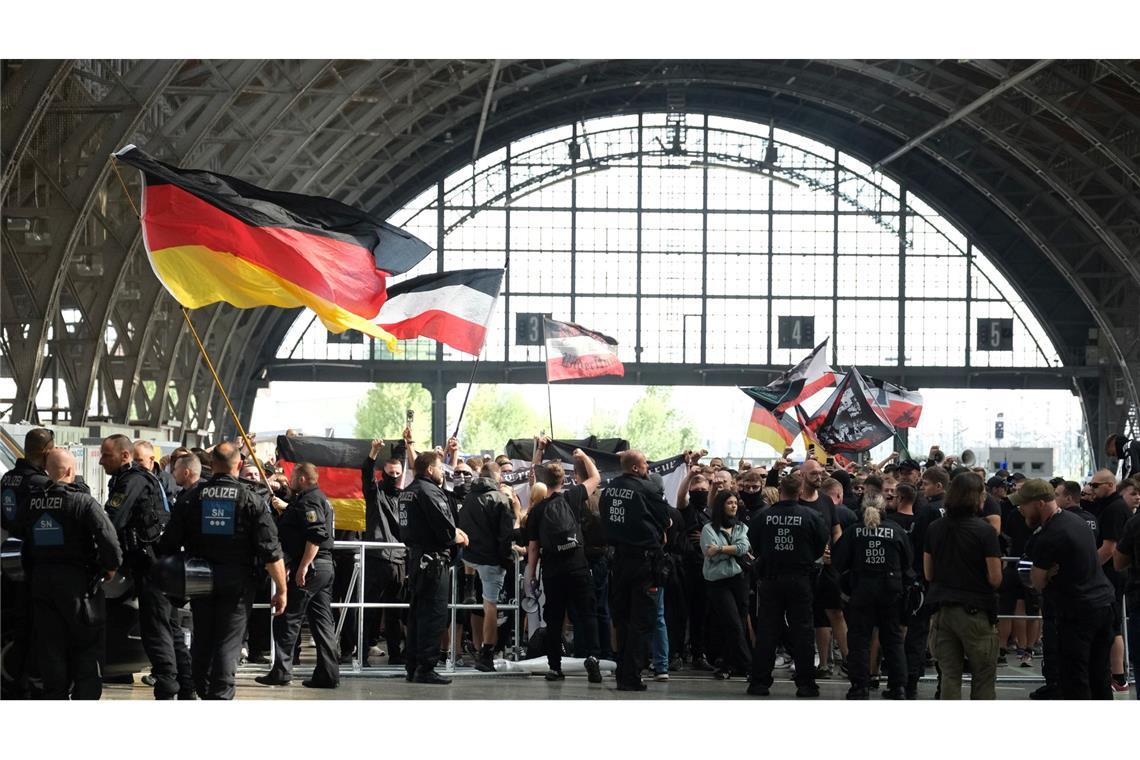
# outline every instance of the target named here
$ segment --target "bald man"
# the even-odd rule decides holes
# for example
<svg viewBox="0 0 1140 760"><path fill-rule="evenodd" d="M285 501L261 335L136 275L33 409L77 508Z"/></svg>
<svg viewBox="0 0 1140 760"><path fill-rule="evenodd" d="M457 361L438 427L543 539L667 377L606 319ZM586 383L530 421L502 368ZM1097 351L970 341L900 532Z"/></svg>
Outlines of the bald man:
<svg viewBox="0 0 1140 760"><path fill-rule="evenodd" d="M45 699L98 699L101 695L101 662L104 655L105 601L99 580L113 578L123 559L113 525L101 506L82 484L75 484L76 458L66 449L53 449L46 457L46 472L52 483L32 494L28 504L23 560L29 577L32 602L32 626Z"/></svg>

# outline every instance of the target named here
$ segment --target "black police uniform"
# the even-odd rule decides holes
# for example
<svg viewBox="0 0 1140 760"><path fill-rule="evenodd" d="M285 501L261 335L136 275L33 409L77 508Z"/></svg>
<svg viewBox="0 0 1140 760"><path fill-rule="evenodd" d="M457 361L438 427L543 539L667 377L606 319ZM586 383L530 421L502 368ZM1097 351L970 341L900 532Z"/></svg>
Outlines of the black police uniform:
<svg viewBox="0 0 1140 760"><path fill-rule="evenodd" d="M599 508L608 542L614 549L610 586L610 609L616 633L617 678L618 688L641 689L640 672L644 665L655 627L658 589L665 581L664 535L669 519L669 506L657 488L646 479L623 473L601 489Z"/></svg>
<svg viewBox="0 0 1140 760"><path fill-rule="evenodd" d="M187 556L207 560L214 576L211 595L191 599L193 634L190 652L194 685L199 697L206 699L232 699L235 691L235 674L251 608L256 578L256 569L282 558L276 525L267 505L251 491L247 484L228 474L217 474L191 492L182 506L175 511L157 546L158 555L176 554L184 548Z"/></svg>
<svg viewBox="0 0 1140 760"><path fill-rule="evenodd" d="M599 653L596 600L593 584L583 546L584 540L580 528L588 497L587 489L581 485L575 485L555 493L532 507L528 514L526 526L528 542L535 541L539 543L542 587L545 598L543 616L546 623L545 645L549 668L556 673L561 673L562 637L563 622L568 612L576 624L575 635L583 637L583 648L587 657L598 657ZM564 499L576 516L579 528L576 540L565 551L551 551L541 545L541 528L547 512L555 499ZM615 595L614 586L617 579L615 549L615 564L611 574L611 615L616 629L619 624L621 602ZM604 507L600 507L600 512L605 521Z"/></svg>
<svg viewBox="0 0 1140 760"><path fill-rule="evenodd" d="M334 572L332 553L334 525L334 510L321 490L314 486L294 496L277 519L278 534L284 556L288 578L286 613L273 619L273 633L275 645L275 660L267 680L280 684L287 684L292 678L294 652L300 635L302 621L307 618L316 650L316 663L311 680L305 684L325 688L334 688L340 683L335 627L331 606L331 594ZM311 564L303 587L297 585L297 570L309 543L318 546L318 551Z"/></svg>
<svg viewBox="0 0 1140 760"><path fill-rule="evenodd" d="M771 687L776 648L786 616L799 695L819 695L815 680L813 624L813 590L810 578L830 539L830 528L817 510L794 501L781 501L769 508L750 532L755 539L752 550L756 553L759 582L757 596L759 625L756 634L756 645L752 661L750 693L764 694Z"/></svg>
<svg viewBox="0 0 1140 760"><path fill-rule="evenodd" d="M398 499L400 491L397 478L384 473L381 480L376 480L375 460L368 456L361 467L362 487L366 503L366 527L363 540L386 543L401 542ZM365 601L379 603L397 603L402 601L406 583L406 549L400 547L368 552L365 564ZM364 614L366 645L379 640L381 622L388 649L389 665L405 664L403 625L406 615L400 608L366 609Z"/></svg>
<svg viewBox="0 0 1140 760"><path fill-rule="evenodd" d="M49 487L51 482L47 475L46 471L23 458L18 458L11 470L0 476L0 524L12 537L21 538L25 522L21 519L26 511L28 500L33 492Z"/></svg>
<svg viewBox="0 0 1140 760"><path fill-rule="evenodd" d="M189 685L191 673L179 672L177 646L185 648L182 630L176 625L177 613L170 601L150 579L155 557L153 548L169 516L169 509L163 489L154 474L133 463L111 477L108 487L107 511L116 529L124 554L124 570L134 583L139 605L139 623L142 645L151 663L155 699L174 699L182 688L180 682Z"/></svg>
<svg viewBox="0 0 1140 760"><path fill-rule="evenodd" d="M122 553L112 525L102 507L81 484L50 483L47 488L32 490L23 517L26 539L21 552L29 579L37 660L43 683L43 697L49 699L99 699L102 690L101 669L105 645L106 607L100 582L107 571L119 569Z"/></svg>
<svg viewBox="0 0 1140 760"><path fill-rule="evenodd" d="M836 547L832 563L840 574L849 572L851 593L846 614L848 626L848 669L851 686L850 698L865 698L869 687L870 647L873 629L878 628L882 654L888 678L888 695L894 698L903 698L906 678L906 663L900 619L903 590L913 571L913 553L905 530L885 515L880 524L874 527L861 523L844 533Z"/></svg>
<svg viewBox="0 0 1140 760"><path fill-rule="evenodd" d="M1063 699L1113 699L1110 681L1110 653L1115 633L1114 588L1098 566L1096 543L1084 520L1068 510L1060 510L1044 523L1029 547L1028 554L1035 568L1047 570L1057 566L1059 571L1048 581L1044 592L1056 620L1059 675Z"/></svg>
<svg viewBox="0 0 1140 760"><path fill-rule="evenodd" d="M400 535L408 550L408 578L410 598L405 669L409 680L432 683L447 683L433 671L438 660L440 638L447 624L449 584L448 571L451 561L451 549L455 542L456 528L449 502L442 489L432 480L419 475L399 496Z"/></svg>
<svg viewBox="0 0 1140 760"><path fill-rule="evenodd" d="M3 630L15 633L4 655L4 698L26 698L29 693L29 678L34 676L35 658L31 621L31 600L26 583L12 581L5 574L0 581L0 592L4 600L4 617L2 624ZM18 458L12 469L0 477L0 524L13 538L22 538L23 528L22 516L26 514L28 500L32 491L48 487L51 482L44 470L23 458Z"/></svg>

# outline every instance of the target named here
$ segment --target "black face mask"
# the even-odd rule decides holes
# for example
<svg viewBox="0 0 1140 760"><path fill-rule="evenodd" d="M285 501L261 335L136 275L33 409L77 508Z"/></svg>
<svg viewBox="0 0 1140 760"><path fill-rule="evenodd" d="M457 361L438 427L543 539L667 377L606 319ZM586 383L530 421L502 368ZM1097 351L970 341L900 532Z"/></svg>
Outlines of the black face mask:
<svg viewBox="0 0 1140 760"><path fill-rule="evenodd" d="M708 491L690 491L688 495L689 504L694 507L700 509L704 509L707 505L708 495Z"/></svg>
<svg viewBox="0 0 1140 760"><path fill-rule="evenodd" d="M469 480L458 480L453 487L453 494L458 498L462 499L470 492L471 484Z"/></svg>
<svg viewBox="0 0 1140 760"><path fill-rule="evenodd" d="M762 491L756 491L752 492L746 491L740 491L739 497L744 507L750 510L756 509L762 506L764 502Z"/></svg>
<svg viewBox="0 0 1140 760"><path fill-rule="evenodd" d="M385 493L390 495L397 491L398 478L385 472L382 476L382 489Z"/></svg>

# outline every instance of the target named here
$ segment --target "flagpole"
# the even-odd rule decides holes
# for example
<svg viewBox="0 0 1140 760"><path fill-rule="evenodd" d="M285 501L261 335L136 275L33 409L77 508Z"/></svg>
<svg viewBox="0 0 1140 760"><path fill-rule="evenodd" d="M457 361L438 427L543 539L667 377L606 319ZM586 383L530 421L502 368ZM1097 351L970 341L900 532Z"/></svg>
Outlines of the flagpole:
<svg viewBox="0 0 1140 760"><path fill-rule="evenodd" d="M551 387L549 375L549 358L546 328L546 320L544 317L543 322L543 337L544 359L544 368L546 376L546 383L548 399L548 410L550 429L550 436L552 440L555 436L553 424L552 404Z"/></svg>
<svg viewBox="0 0 1140 760"><path fill-rule="evenodd" d="M242 438L257 468L263 482L272 494L272 488L269 483L267 476L257 456L253 445L237 414L214 366L189 316L188 311L184 305L181 309L185 321L194 339L202 357L208 368Z"/></svg>
<svg viewBox="0 0 1140 760"><path fill-rule="evenodd" d="M454 431L452 437L457 439L460 426L469 398L471 390L477 371L485 345L485 336L493 313L494 305L489 311L483 326L484 330L484 340L476 357L465 394L464 398ZM509 253L503 266L504 274L504 279L509 265Z"/></svg>

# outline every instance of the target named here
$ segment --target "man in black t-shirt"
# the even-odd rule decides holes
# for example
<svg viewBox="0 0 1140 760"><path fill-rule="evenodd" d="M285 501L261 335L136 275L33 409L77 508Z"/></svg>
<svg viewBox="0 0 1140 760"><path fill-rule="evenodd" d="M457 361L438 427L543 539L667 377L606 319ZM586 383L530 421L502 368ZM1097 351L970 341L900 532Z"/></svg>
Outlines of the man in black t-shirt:
<svg viewBox="0 0 1140 760"><path fill-rule="evenodd" d="M1082 519L1056 505L1054 489L1044 480L1030 479L1009 497L1023 516L1029 529L1039 528L1027 552L1034 565L1030 573L1033 586L1045 593L1057 619L1058 647L1062 696L1066 699L1112 699L1109 674L1109 657L1114 631L1114 590L1100 569L1094 539Z"/></svg>
<svg viewBox="0 0 1140 760"><path fill-rule="evenodd" d="M1129 650L1132 654L1133 679L1135 683L1140 684L1140 512L1135 512L1126 524L1123 535L1117 543L1114 553L1114 568L1119 571L1128 570L1125 590L1128 609L1133 612L1129 615L1127 631Z"/></svg>
<svg viewBox="0 0 1140 760"><path fill-rule="evenodd" d="M817 678L828 678L833 674L830 664L831 638L833 634L844 659L848 656L847 628L842 609L843 604L837 574L831 566L831 548L841 537L842 531L835 503L820 490L826 477L825 469L817 460L809 458L798 470L802 480L799 503L816 511L822 518L829 531L829 541L823 557L823 564L819 569L814 580L813 611L816 645L819 656L819 666L814 673Z"/></svg>
<svg viewBox="0 0 1140 760"><path fill-rule="evenodd" d="M1001 554L997 534L978 515L984 496L984 489L980 478L972 473L962 473L953 480L946 499L947 516L932 523L926 534L924 552L924 573L930 584L928 600L935 610L931 620L931 647L941 672L941 699L960 699L964 661L969 660L972 674L971 699L995 699L997 656L997 600L995 592L1001 581Z"/></svg>
<svg viewBox="0 0 1140 760"><path fill-rule="evenodd" d="M1124 692L1128 689L1127 680L1124 670L1124 654L1122 622L1122 604L1124 593L1124 577L1115 571L1112 560L1114 550L1123 533L1124 527L1131 515L1131 511L1117 486L1113 473L1105 468L1096 472L1091 481L1095 498L1089 509L1097 518L1101 542L1097 552L1105 574L1115 589L1116 623L1115 636L1111 657L1113 681L1112 686L1115 691Z"/></svg>
<svg viewBox="0 0 1140 760"><path fill-rule="evenodd" d="M550 496L532 507L528 514L526 526L528 545L527 557L533 596L537 596L537 566L541 560L542 586L545 596L546 648L549 670L545 677L548 682L565 680L561 668L561 632L566 614L569 610L577 624L574 635L586 637L584 648L587 654L587 669L591 683L600 681L597 659L599 652L596 618L596 600L580 527L587 500L600 484L600 475L592 459L578 448L571 455L585 468L586 477L580 484L564 489L565 472L561 462L548 462L535 468L536 479L548 487Z"/></svg>

